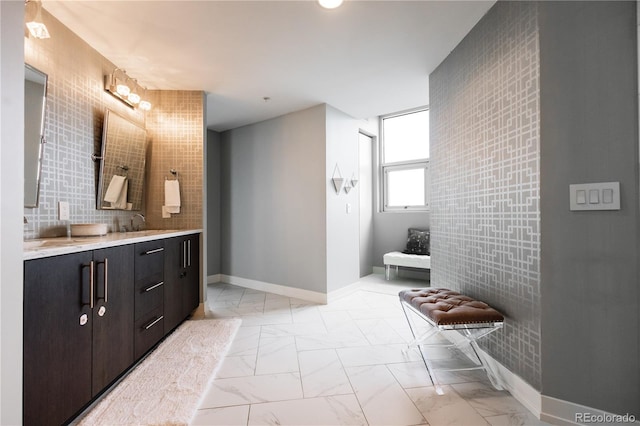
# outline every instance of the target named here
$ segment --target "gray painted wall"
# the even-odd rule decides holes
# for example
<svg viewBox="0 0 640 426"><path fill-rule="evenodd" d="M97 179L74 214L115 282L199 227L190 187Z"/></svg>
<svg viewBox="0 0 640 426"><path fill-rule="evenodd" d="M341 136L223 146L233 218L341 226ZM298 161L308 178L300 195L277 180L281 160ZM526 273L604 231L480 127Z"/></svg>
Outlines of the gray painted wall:
<svg viewBox="0 0 640 426"><path fill-rule="evenodd" d="M432 267L431 286L451 288L483 300L499 310L506 316L505 328L491 335L481 343L495 359L537 389L542 389L541 374L539 243L539 112L537 6L532 2L498 2L430 76L431 208Z"/></svg>
<svg viewBox="0 0 640 426"><path fill-rule="evenodd" d="M326 173L325 182L327 227L326 231L327 267L327 292L333 291L359 280L359 185L346 194L344 188L338 195L331 180L337 163L343 178L347 179L358 175L358 121L333 107L326 105ZM347 214L347 204L351 206Z"/></svg>
<svg viewBox="0 0 640 426"><path fill-rule="evenodd" d="M636 2L550 2L540 4L541 96L541 133L542 295L543 391L545 395L620 414L631 413L640 418L640 280L639 271L640 247L638 164L638 136ZM597 212L572 212L568 210L569 183L620 181L621 195L621 211Z"/></svg>
<svg viewBox="0 0 640 426"><path fill-rule="evenodd" d="M230 130L221 134L221 273L228 275L324 293L327 287L326 190L326 107L322 105L252 125Z"/></svg>
<svg viewBox="0 0 640 426"><path fill-rule="evenodd" d="M221 171L221 148L220 133L208 129L207 134L207 156L206 160L207 180L207 205L206 214L207 222L207 275L215 275L221 273L221 180L222 176Z"/></svg>

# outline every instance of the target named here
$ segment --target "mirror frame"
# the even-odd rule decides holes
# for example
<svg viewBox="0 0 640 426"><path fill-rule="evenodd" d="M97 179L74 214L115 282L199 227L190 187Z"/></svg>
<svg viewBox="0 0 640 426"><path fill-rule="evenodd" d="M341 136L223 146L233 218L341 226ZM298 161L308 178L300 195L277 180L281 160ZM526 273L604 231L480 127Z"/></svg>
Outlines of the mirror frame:
<svg viewBox="0 0 640 426"><path fill-rule="evenodd" d="M48 75L36 68L30 65L25 63L25 92L24 141L24 207L29 208L35 208L39 205L43 158L44 152L44 146L46 142L44 134L47 102L48 90ZM42 95L42 104L40 108L36 103L30 110L34 112L40 110L38 138L36 142L34 136L29 140L30 136L27 131L30 121L27 112L28 103L27 88L27 81L34 81L37 83L41 83L44 87ZM28 200L26 196L32 192L27 189L34 189L31 177L35 168L35 197L31 196ZM37 142L37 159L35 155L28 156L29 151L36 155L36 149L29 150L28 147L33 145ZM39 77L39 82L29 77ZM27 176L28 171L31 175Z"/></svg>

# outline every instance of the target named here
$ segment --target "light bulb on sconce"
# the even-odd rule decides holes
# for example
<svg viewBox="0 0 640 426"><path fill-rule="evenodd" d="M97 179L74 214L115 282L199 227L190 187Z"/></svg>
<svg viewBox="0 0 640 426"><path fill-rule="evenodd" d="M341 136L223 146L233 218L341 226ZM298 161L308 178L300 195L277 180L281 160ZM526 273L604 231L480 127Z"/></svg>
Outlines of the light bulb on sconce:
<svg viewBox="0 0 640 426"><path fill-rule="evenodd" d="M140 96L137 92L138 92L137 87L138 87L137 80L135 79L130 79L131 83L130 84L131 90L127 98L132 104L137 104L141 101L141 97Z"/></svg>

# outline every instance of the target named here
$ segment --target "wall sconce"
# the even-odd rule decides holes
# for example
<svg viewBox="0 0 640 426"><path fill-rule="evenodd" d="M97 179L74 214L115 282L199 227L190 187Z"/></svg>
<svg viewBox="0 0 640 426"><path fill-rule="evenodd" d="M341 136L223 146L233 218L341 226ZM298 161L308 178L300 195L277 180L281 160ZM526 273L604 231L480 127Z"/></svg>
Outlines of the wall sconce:
<svg viewBox="0 0 640 426"><path fill-rule="evenodd" d="M147 93L146 88L139 85L136 79L133 79L128 76L125 71L119 68L115 68L111 74L105 76L105 90L132 108L139 108L145 111L151 110L151 103L146 99Z"/></svg>
<svg viewBox="0 0 640 426"><path fill-rule="evenodd" d="M26 25L31 35L35 38L42 39L47 39L51 37L46 26L43 22L42 15L42 5L40 0L25 0L25 14L30 21L26 22Z"/></svg>

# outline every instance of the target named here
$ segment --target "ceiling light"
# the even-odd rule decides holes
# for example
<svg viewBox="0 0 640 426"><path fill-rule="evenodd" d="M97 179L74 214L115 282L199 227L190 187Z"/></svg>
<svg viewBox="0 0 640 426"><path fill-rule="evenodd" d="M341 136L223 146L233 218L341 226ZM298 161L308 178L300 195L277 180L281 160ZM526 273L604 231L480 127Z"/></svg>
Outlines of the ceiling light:
<svg viewBox="0 0 640 426"><path fill-rule="evenodd" d="M318 2L323 8L330 9L334 9L340 6L343 2L343 0L318 0Z"/></svg>
<svg viewBox="0 0 640 426"><path fill-rule="evenodd" d="M25 16L33 16L33 19L25 23L31 35L35 38L42 39L47 39L51 37L46 26L43 22L41 10L42 10L42 6L40 0L25 0Z"/></svg>

